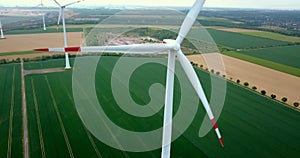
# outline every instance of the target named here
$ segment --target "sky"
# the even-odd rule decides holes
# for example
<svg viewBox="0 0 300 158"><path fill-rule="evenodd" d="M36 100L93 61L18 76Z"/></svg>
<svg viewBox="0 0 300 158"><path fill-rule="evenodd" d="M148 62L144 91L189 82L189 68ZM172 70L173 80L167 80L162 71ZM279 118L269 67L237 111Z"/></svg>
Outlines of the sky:
<svg viewBox="0 0 300 158"><path fill-rule="evenodd" d="M300 0L206 0L205 7L210 7L233 8L259 8L280 9L295 9L300 10ZM119 5L124 6L128 5L157 6L191 6L196 0L85 0L85 1L72 6L75 7L100 6ZM40 3L40 0L0 0L0 6L35 6ZM54 6L56 5L53 0L43 0L43 3L48 7ZM62 4L66 4L77 0L56 0Z"/></svg>

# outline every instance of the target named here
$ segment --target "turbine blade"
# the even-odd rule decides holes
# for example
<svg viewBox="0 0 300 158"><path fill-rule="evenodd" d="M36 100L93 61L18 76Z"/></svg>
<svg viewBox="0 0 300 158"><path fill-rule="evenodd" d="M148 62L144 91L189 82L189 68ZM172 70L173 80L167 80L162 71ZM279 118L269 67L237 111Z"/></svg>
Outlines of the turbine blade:
<svg viewBox="0 0 300 158"><path fill-rule="evenodd" d="M172 47L168 45L162 44L135 44L134 45L130 45L110 46L100 46L80 47L76 47L56 48L46 48L34 49L36 51L57 52L105 52L116 53L135 54L158 54L156 53L167 51L171 49Z"/></svg>
<svg viewBox="0 0 300 158"><path fill-rule="evenodd" d="M42 15L43 25L43 29L46 30L45 18L45 14Z"/></svg>
<svg viewBox="0 0 300 158"><path fill-rule="evenodd" d="M57 24L57 29L58 29L61 18L62 13L63 9L61 7L59 14Z"/></svg>
<svg viewBox="0 0 300 158"><path fill-rule="evenodd" d="M162 147L161 158L170 158L170 154L172 138L172 122L173 104L174 82L175 62L175 52L171 51L170 52L168 58L168 66L166 80L166 85L165 100L164 115L163 128Z"/></svg>
<svg viewBox="0 0 300 158"><path fill-rule="evenodd" d="M66 7L74 4L77 3L84 1L85 0L77 0L79 1L72 2L65 5L62 7Z"/></svg>
<svg viewBox="0 0 300 158"><path fill-rule="evenodd" d="M189 80L194 88L200 99L210 119L212 123L216 133L222 146L223 148L224 146L224 144L220 133L213 114L206 97L200 82L197 76L195 71L189 61L185 56L181 50L180 49L177 53L177 56Z"/></svg>
<svg viewBox="0 0 300 158"><path fill-rule="evenodd" d="M55 0L54 1L59 7L63 7Z"/></svg>
<svg viewBox="0 0 300 158"><path fill-rule="evenodd" d="M192 27L202 8L204 4L205 0L196 0L196 1L185 18L181 26L177 39L176 38L177 43L181 44L184 39L189 32Z"/></svg>

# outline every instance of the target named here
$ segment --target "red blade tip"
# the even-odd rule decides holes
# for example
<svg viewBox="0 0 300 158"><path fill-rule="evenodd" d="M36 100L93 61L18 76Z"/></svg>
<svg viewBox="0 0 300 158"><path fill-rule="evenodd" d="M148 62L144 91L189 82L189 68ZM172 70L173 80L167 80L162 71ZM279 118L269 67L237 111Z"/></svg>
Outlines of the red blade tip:
<svg viewBox="0 0 300 158"><path fill-rule="evenodd" d="M37 48L39 49L34 49L34 51L39 51L48 52L50 50L47 48Z"/></svg>
<svg viewBox="0 0 300 158"><path fill-rule="evenodd" d="M66 50L64 51L69 52L78 52L82 49L79 47L68 47L64 49Z"/></svg>
<svg viewBox="0 0 300 158"><path fill-rule="evenodd" d="M222 147L224 147L224 143L222 138L219 139L219 140Z"/></svg>

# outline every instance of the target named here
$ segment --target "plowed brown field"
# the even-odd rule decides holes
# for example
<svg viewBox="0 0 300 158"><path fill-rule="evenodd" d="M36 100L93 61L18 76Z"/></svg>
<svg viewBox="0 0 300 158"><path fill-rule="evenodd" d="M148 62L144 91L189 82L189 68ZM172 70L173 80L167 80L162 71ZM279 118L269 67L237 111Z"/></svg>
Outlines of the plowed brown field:
<svg viewBox="0 0 300 158"><path fill-rule="evenodd" d="M271 69L261 66L244 61L238 59L223 55L214 53L210 54L196 55L187 56L189 60L204 66L207 69L207 65L205 61L209 61L209 69L214 69L215 71L219 71L223 76L222 70L219 68L222 64L217 60L212 60L217 58L222 57L225 67L226 75L228 79L232 78L235 82L238 78L242 83L247 82L251 85L249 87L255 86L259 89L257 91L266 90L268 97L272 94L276 94L277 99L281 100L282 97L288 97L288 104L292 105L295 101L300 102L300 78L295 76L284 73Z"/></svg>
<svg viewBox="0 0 300 158"><path fill-rule="evenodd" d="M7 52L27 51L32 50L36 48L51 47L61 47L64 45L63 38L63 33L46 33L44 34L32 34L12 35L6 35L6 39L2 40L0 40L0 53ZM82 40L83 34L79 32L69 32L71 33L67 33L68 41L68 45L71 46L76 46L81 44Z"/></svg>

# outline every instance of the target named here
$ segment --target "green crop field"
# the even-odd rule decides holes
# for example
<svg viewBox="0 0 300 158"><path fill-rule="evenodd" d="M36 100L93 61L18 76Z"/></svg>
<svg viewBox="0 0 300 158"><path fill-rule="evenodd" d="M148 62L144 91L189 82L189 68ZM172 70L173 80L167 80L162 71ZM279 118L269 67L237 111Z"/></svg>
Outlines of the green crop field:
<svg viewBox="0 0 300 158"><path fill-rule="evenodd" d="M4 65L0 65L0 138L1 136L0 143L0 157L22 157L23 153L22 152L22 119L21 84L21 79L20 64L6 64Z"/></svg>
<svg viewBox="0 0 300 158"><path fill-rule="evenodd" d="M274 47L270 48L260 49L245 51L241 51L241 53L263 59L275 62L293 67L300 69L300 47L299 45L297 46L279 47Z"/></svg>
<svg viewBox="0 0 300 158"><path fill-rule="evenodd" d="M239 33L228 32L219 30L212 29L208 28L207 30L210 34L217 44L225 46L232 48L239 49L253 48L268 47L275 46L286 45L290 43L286 42L275 40L259 37L252 36ZM196 37L197 36L197 32L191 32L192 35L193 33Z"/></svg>
<svg viewBox="0 0 300 158"><path fill-rule="evenodd" d="M42 61L26 62L24 64L24 69L27 70L45 69L52 68L64 67L65 65L65 59L55 59L51 60L48 60L44 61L40 62ZM72 66L74 62L74 58L70 58L70 63Z"/></svg>
<svg viewBox="0 0 300 158"><path fill-rule="evenodd" d="M292 42L300 42L300 38L299 37L289 36L277 33L270 32L264 31L257 31L253 32L241 32L242 34L246 34L248 35L260 37L272 39L281 41Z"/></svg>
<svg viewBox="0 0 300 158"><path fill-rule="evenodd" d="M10 52L0 53L0 56L4 56L17 55L30 54L34 54L41 53L43 52L29 51L21 51L19 52Z"/></svg>
<svg viewBox="0 0 300 158"><path fill-rule="evenodd" d="M37 29L25 30L19 30L7 31L6 33L7 35L18 34L34 34L49 33L61 33L62 31L62 27L60 27L58 31L56 28L49 28L45 31L41 29ZM76 28L67 28L67 32L82 32L83 30L83 28L78 28L78 27Z"/></svg>
<svg viewBox="0 0 300 158"><path fill-rule="evenodd" d="M208 135L203 138L198 138L198 133L200 125L205 114L204 109L200 104L195 119L185 133L172 143L172 149L171 153L172 157L276 157L296 157L300 154L298 149L300 136L300 127L296 126L300 120L299 112L258 94L252 91L228 82L227 87L226 101L218 123L225 142L225 148L221 148L213 130ZM30 151L31 157L43 157L44 154L48 157L87 157L121 157L160 157L160 149L152 151L138 153L121 151L110 147L99 141L86 130L81 122L75 109L72 92L72 71L65 72L26 76L26 88L29 123ZM120 109L113 97L110 82L113 67L119 58L117 57L101 57L96 73L96 90L99 101L107 114L111 120L120 126L130 130L139 131L146 131L159 128L162 124L163 109L156 114L150 117L144 118L140 118L129 115ZM136 102L142 104L149 102L148 89L151 84L156 83L160 83L165 84L166 67L150 62L138 68L131 77L130 82L130 87L131 95ZM209 97L210 91L210 77L208 73L201 70L196 70L199 76ZM179 84L176 77L175 83L174 112L178 109L181 94ZM189 96L195 95L195 92L191 89ZM61 61L57 60L57 67L60 67ZM182 73L180 66L175 69ZM135 58L129 58L134 62ZM156 59L165 61L167 59ZM156 60L149 58L150 61ZM87 79L91 78L87 75Z"/></svg>

